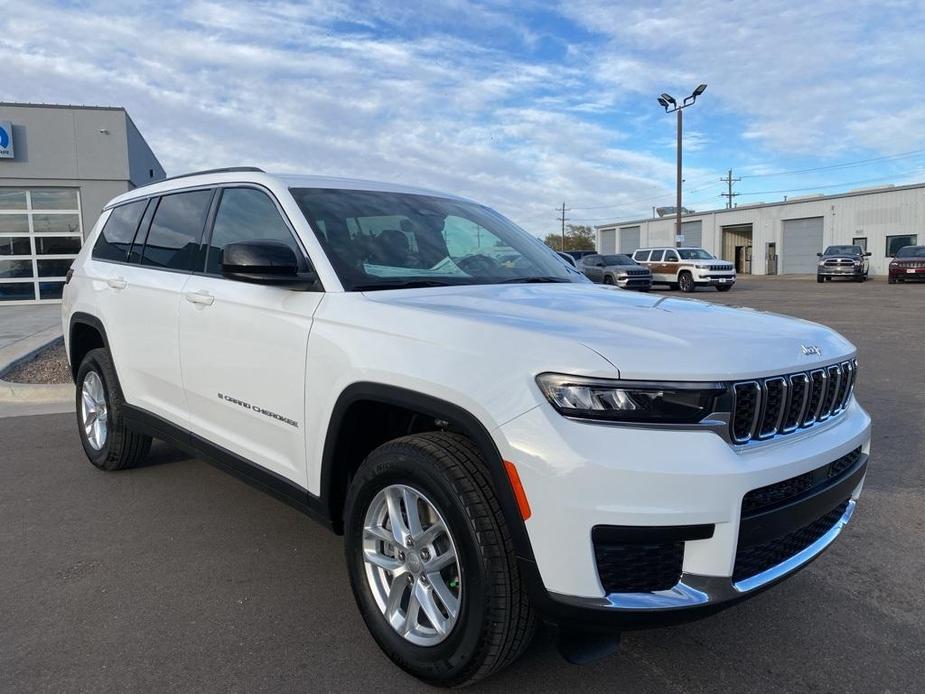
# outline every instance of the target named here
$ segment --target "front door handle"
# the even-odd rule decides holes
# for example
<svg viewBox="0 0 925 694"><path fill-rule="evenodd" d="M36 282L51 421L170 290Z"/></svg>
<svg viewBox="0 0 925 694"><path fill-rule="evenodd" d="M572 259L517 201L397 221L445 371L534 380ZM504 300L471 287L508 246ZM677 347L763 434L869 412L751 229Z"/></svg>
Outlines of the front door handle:
<svg viewBox="0 0 925 694"><path fill-rule="evenodd" d="M109 287L120 290L126 288L127 282L124 278L118 277L116 278L111 278L107 279L107 283Z"/></svg>
<svg viewBox="0 0 925 694"><path fill-rule="evenodd" d="M194 292L189 292L184 295L187 301L194 304L208 306L214 304L214 296L205 291L198 291Z"/></svg>

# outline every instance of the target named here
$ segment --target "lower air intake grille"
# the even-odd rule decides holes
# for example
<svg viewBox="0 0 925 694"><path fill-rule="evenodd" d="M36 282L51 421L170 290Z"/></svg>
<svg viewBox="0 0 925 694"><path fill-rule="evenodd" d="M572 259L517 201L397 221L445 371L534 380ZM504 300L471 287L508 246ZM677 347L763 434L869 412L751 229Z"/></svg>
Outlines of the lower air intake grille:
<svg viewBox="0 0 925 694"><path fill-rule="evenodd" d="M605 593L640 592L647 592L670 589L680 581L683 556L683 541L678 541L647 544L624 543L614 544L594 543L595 556L600 579Z"/></svg>
<svg viewBox="0 0 925 694"><path fill-rule="evenodd" d="M797 530L764 543L738 547L733 574L733 581L736 582L763 572L785 561L813 544L834 526L843 515L848 505L847 499L826 514L815 521Z"/></svg>

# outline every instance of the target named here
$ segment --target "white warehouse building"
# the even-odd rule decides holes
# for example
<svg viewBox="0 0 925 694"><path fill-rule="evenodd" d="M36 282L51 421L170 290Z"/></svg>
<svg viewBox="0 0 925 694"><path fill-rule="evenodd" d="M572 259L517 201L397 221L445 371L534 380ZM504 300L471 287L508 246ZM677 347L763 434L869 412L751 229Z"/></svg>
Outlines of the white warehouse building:
<svg viewBox="0 0 925 694"><path fill-rule="evenodd" d="M870 275L887 275L890 260L898 248L908 245L925 244L925 183L911 185L878 187L831 195L804 196L773 203L765 203L686 214L682 218L683 246L702 247L720 258L734 262L740 274L795 274L816 272L817 253L832 244L858 244L870 252ZM596 227L598 253L631 253L638 248L674 245L676 217L670 216L604 224Z"/></svg>

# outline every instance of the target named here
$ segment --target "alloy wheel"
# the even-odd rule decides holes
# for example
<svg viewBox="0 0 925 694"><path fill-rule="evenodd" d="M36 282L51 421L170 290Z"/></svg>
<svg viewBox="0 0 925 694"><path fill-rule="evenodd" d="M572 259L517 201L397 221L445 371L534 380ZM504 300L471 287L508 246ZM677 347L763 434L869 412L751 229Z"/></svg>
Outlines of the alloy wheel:
<svg viewBox="0 0 925 694"><path fill-rule="evenodd" d="M462 593L460 566L455 543L447 525L436 507L425 495L408 485L395 484L380 490L369 505L365 518L362 543L367 584L376 603L393 630L409 642L421 646L434 646L443 641L451 632L459 617Z"/></svg>
<svg viewBox="0 0 925 694"><path fill-rule="evenodd" d="M94 450L100 450L104 447L108 434L108 409L106 401L105 390L101 379L96 371L89 371L83 381L81 393L81 423L88 442Z"/></svg>

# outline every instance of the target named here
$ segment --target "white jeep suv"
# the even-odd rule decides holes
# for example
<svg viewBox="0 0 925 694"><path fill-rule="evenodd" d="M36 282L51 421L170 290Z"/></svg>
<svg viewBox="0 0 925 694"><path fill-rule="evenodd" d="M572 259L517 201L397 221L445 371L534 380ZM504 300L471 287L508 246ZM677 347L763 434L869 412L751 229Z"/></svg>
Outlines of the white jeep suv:
<svg viewBox="0 0 925 694"><path fill-rule="evenodd" d="M652 284L665 284L672 288L679 288L686 293L694 292L698 286L713 286L721 292L730 290L736 281L735 267L731 262L718 259L702 248L689 248L662 247L656 248L639 249L633 253L633 259L649 269L652 274Z"/></svg>
<svg viewBox="0 0 925 694"><path fill-rule="evenodd" d="M613 290L593 285L533 237L490 209L460 197L388 184L304 176L272 176L247 167L187 175L133 190L109 202L70 272L63 299L63 325L75 383L80 438L91 463L107 471L135 466L157 437L236 473L344 534L347 566L359 609L378 645L401 667L431 684L458 685L487 676L519 656L540 618L556 626L563 652L578 659L584 647L627 628L699 617L757 592L809 563L835 539L852 515L866 473L871 420L854 398L855 347L827 327L777 315Z"/></svg>

